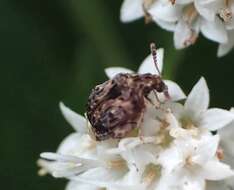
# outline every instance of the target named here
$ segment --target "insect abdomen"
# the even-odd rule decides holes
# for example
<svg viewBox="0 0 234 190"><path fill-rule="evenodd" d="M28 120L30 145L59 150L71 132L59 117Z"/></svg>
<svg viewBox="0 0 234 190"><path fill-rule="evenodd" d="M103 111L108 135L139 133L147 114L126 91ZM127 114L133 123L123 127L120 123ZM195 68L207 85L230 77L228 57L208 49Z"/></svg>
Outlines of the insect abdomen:
<svg viewBox="0 0 234 190"><path fill-rule="evenodd" d="M140 123L142 113L145 108L145 98L152 89L153 91L153 80L154 76L150 74L139 75L125 74L119 74L111 80L97 86L91 93L89 102L88 107L87 115L97 139L98 140L104 140L110 137L115 138L122 138L133 129L139 126L139 121Z"/></svg>

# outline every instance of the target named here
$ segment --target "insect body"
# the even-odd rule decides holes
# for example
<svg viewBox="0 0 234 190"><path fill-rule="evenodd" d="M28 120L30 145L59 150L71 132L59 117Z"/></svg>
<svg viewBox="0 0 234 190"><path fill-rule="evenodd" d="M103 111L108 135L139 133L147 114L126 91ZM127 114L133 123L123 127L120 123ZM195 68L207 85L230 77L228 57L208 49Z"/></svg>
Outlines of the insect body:
<svg viewBox="0 0 234 190"><path fill-rule="evenodd" d="M148 74L122 74L120 73L112 79L105 82L95 87L91 93L88 101L87 116L92 126L92 129L95 135L97 140L104 140L110 138L122 138L128 134L132 130L138 127L142 120L142 116L144 112L146 106L145 102L148 97L149 93L154 90L158 92L163 92L165 96L169 97L167 87L159 75ZM152 50L153 57L157 56L153 45Z"/></svg>

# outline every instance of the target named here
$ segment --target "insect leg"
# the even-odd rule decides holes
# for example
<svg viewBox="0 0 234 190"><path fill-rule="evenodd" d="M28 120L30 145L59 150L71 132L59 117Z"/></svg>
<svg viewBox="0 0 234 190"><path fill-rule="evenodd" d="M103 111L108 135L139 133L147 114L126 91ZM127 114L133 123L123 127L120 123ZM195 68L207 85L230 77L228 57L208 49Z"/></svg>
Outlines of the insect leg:
<svg viewBox="0 0 234 190"><path fill-rule="evenodd" d="M159 98L156 91L154 89L153 92L156 99L159 104L158 105L154 104L154 105L156 109L160 109L161 106L160 106L162 103Z"/></svg>
<svg viewBox="0 0 234 190"><path fill-rule="evenodd" d="M154 106L155 105L153 101L148 97L146 96L145 98L150 104Z"/></svg>
<svg viewBox="0 0 234 190"><path fill-rule="evenodd" d="M143 141L143 136L144 136L142 128L142 125L141 125L143 122L145 109L141 112L140 119L138 120L137 127L139 129L138 134L141 140Z"/></svg>

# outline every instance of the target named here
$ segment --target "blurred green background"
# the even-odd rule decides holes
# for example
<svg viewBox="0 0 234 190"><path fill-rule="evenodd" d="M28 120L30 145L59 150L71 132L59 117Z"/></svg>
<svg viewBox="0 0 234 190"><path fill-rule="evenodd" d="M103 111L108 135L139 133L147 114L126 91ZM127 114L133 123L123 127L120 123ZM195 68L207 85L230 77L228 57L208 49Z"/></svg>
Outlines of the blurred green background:
<svg viewBox="0 0 234 190"><path fill-rule="evenodd" d="M90 91L96 84L103 82L106 78L103 69L110 66L124 66L135 70L144 58L149 54L149 43L153 41L160 47L165 47L165 78L175 79L187 93L202 74L208 80L211 96L211 106L217 106L228 109L234 105L234 77L233 73L234 65L233 61L234 51L221 59L216 58L217 44L200 37L196 45L185 50L177 51L173 48L172 34L164 31L153 24L145 25L143 19L129 24L119 23L119 11L122 0L107 1L103 0L56 0L52 1L44 0L0 0L0 73L1 89L0 98L1 102L0 135L0 173L1 189L16 190L64 189L65 180L56 180L49 176L45 177L38 177L36 162L41 151L55 151L57 146L64 137L72 132L72 128L65 122L58 108L59 101L63 101L67 105L79 113L84 113L86 101Z"/></svg>

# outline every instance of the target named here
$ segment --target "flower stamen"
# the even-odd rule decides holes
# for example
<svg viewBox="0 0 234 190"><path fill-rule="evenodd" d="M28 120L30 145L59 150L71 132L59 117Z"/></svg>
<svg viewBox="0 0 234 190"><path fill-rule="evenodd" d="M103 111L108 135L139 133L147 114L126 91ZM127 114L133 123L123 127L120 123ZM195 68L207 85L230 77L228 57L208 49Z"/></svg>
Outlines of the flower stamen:
<svg viewBox="0 0 234 190"><path fill-rule="evenodd" d="M180 121L181 125L183 129L192 129L197 128L196 124L194 124L194 122L189 118L185 116L186 117L181 118Z"/></svg>
<svg viewBox="0 0 234 190"><path fill-rule="evenodd" d="M198 36L197 32L196 32L192 29L191 28L191 33L189 37L189 38L184 41L184 46L187 47L191 45L195 44L196 40L197 42Z"/></svg>
<svg viewBox="0 0 234 190"><path fill-rule="evenodd" d="M188 166L192 166L194 163L192 159L192 156L188 156L185 160L186 165Z"/></svg>
<svg viewBox="0 0 234 190"><path fill-rule="evenodd" d="M147 165L145 170L142 176L142 181L148 185L148 186L150 185L160 176L161 172L161 167L160 165L156 165L152 163L151 163Z"/></svg>
<svg viewBox="0 0 234 190"><path fill-rule="evenodd" d="M152 21L152 17L150 13L148 11L149 9L156 0L143 0L143 5L142 3L143 10L145 14L144 18L145 16L145 23L147 24L151 22Z"/></svg>
<svg viewBox="0 0 234 190"><path fill-rule="evenodd" d="M86 143L85 141L84 147L89 150L96 148L97 144L97 140L96 142L91 136L87 136L89 137L87 141Z"/></svg>
<svg viewBox="0 0 234 190"><path fill-rule="evenodd" d="M224 8L220 9L220 10L218 15L221 20L226 23L231 21L233 17L232 12L227 6L226 8Z"/></svg>
<svg viewBox="0 0 234 190"><path fill-rule="evenodd" d="M175 4L176 0L169 0L173 6Z"/></svg>
<svg viewBox="0 0 234 190"><path fill-rule="evenodd" d="M199 15L194 5L195 4L190 4L189 6L185 7L183 16L183 20L189 25L193 25L191 24L196 20Z"/></svg>
<svg viewBox="0 0 234 190"><path fill-rule="evenodd" d="M193 29L192 28L193 23L196 21L199 16L199 15L194 5L195 4L192 4L188 5L188 6L184 8L183 16L182 18L188 26L189 30L190 30L190 34L188 38L184 41L184 47L187 47L194 44L196 41L198 37L198 36L197 32Z"/></svg>
<svg viewBox="0 0 234 190"><path fill-rule="evenodd" d="M222 148L220 146L217 150L216 155L219 160L223 160L224 158L224 153Z"/></svg>
<svg viewBox="0 0 234 190"><path fill-rule="evenodd" d="M115 159L117 160L112 160L108 162L108 167L111 169L121 169L126 167L127 165L126 166L126 161L123 159Z"/></svg>

